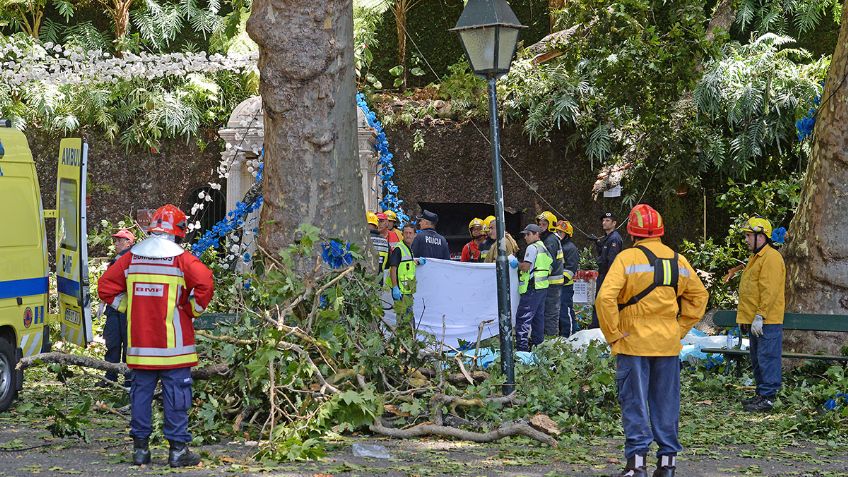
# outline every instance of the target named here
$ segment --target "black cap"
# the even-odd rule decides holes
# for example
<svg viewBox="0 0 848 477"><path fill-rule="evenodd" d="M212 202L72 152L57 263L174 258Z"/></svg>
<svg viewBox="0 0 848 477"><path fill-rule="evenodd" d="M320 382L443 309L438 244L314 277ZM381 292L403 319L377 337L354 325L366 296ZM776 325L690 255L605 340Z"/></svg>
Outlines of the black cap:
<svg viewBox="0 0 848 477"><path fill-rule="evenodd" d="M435 224L436 223L438 222L439 218L437 214L429 211L425 209L425 210L422 211L421 215L416 218L421 219L427 220Z"/></svg>
<svg viewBox="0 0 848 477"><path fill-rule="evenodd" d="M602 214L600 218L602 219L607 218L614 220L616 220L614 214L611 212L606 212Z"/></svg>
<svg viewBox="0 0 848 477"><path fill-rule="evenodd" d="M521 232L521 234L532 233L539 233L544 232L542 228L535 224L528 224Z"/></svg>

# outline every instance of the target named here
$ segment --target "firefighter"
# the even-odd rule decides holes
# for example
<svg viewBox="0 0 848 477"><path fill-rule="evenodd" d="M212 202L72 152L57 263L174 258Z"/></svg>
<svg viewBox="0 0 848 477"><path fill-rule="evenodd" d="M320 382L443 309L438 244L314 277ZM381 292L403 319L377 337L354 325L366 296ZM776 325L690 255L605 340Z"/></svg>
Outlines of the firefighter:
<svg viewBox="0 0 848 477"><path fill-rule="evenodd" d="M493 234L491 230L494 229L495 217L490 215L483 219L483 227L482 231L486 239L479 246L481 255L480 260L482 262L488 262L489 251L492 250L492 246L496 241L496 234ZM495 253L496 256L496 249L494 249Z"/></svg>
<svg viewBox="0 0 848 477"><path fill-rule="evenodd" d="M382 273L386 268L390 248L387 239L383 237L378 229L379 223L379 219L377 214L372 212L367 212L366 219L368 224L369 234L372 246L377 254L379 261L379 267L378 272L382 277Z"/></svg>
<svg viewBox="0 0 848 477"><path fill-rule="evenodd" d="M773 247L771 242L772 226L767 219L751 216L742 230L751 255L744 269L739 286L739 302L737 312L737 323L749 331L750 345L750 356L756 384L756 395L742 401L744 411L751 412L766 412L772 410L775 397L781 386L782 376L782 345L785 304L784 292L786 271L784 261L780 253Z"/></svg>
<svg viewBox="0 0 848 477"><path fill-rule="evenodd" d="M110 306L106 306L104 311L106 318L103 330L103 338L106 346L105 361L113 363L126 362L127 340L127 321L126 314L118 311ZM109 263L111 267L120 257L129 252L136 239L134 234L125 227L112 235L114 243L116 255ZM108 371L102 384L109 385L106 381L113 382L117 381L117 373ZM125 380L125 388L131 384L131 380Z"/></svg>
<svg viewBox="0 0 848 477"><path fill-rule="evenodd" d="M520 299L516 315L516 331L517 351L530 351L531 347L542 343L544 339L544 329L545 321L544 310L546 294L549 287L548 278L553 260L540 238L543 229L535 224L530 224L521 232L526 242L527 246L523 260L517 265L519 269L519 289ZM516 260L513 256L510 260L510 266L514 269Z"/></svg>
<svg viewBox="0 0 848 477"><path fill-rule="evenodd" d="M388 209L383 212L387 219L387 233L386 238L389 243L390 249L394 248L398 242L402 241L402 231L397 228L398 222L397 214L393 211Z"/></svg>
<svg viewBox="0 0 848 477"><path fill-rule="evenodd" d="M660 214L648 205L639 203L630 213L627 230L635 242L634 247L621 252L612 263L595 303L602 331L616 358L616 381L621 408L627 464L620 476L647 477L646 455L653 440L658 443L656 477L674 477L676 456L682 449L678 439L678 429L680 398L680 362L681 340L700 319L706 309L708 294L697 274L686 259L662 243L664 227Z"/></svg>
<svg viewBox="0 0 848 477"><path fill-rule="evenodd" d="M168 204L156 210L148 230L151 235L136 245L107 269L98 282L98 293L102 301L127 314L128 330L127 366L132 370L130 434L133 438L133 465L143 465L151 462L148 440L152 431L151 406L157 382L161 381L163 393L164 421L163 433L170 443L168 462L171 467L194 466L201 462L200 456L190 450L187 444L193 439L188 431L188 414L192 401L192 384L191 369L198 361L195 345L193 319L201 315L213 297L213 273L198 259L177 244L186 234L186 215L174 205Z"/></svg>
<svg viewBox="0 0 848 477"><path fill-rule="evenodd" d="M471 239L463 248L461 254L461 262L472 262L476 263L482 261L481 251L480 248L482 244L486 239L486 236L483 232L483 220L476 217L470 221L468 228Z"/></svg>
<svg viewBox="0 0 848 477"><path fill-rule="evenodd" d="M393 249L388 261L389 269L388 277L393 298L398 330L405 329L411 329L414 337L415 324L413 313L413 296L416 290L416 265L426 265L426 258L414 258L410 248L416 235L416 228L410 222L403 227L403 240Z"/></svg>
<svg viewBox="0 0 848 477"><path fill-rule="evenodd" d="M561 291L560 302L559 328L560 336L568 337L580 329L574 311L573 301L574 289L574 277L577 272L579 264L579 253L577 248L572 240L573 234L573 227L569 221L565 220L557 221L556 233L560 240L563 256L563 273L564 283Z"/></svg>
<svg viewBox="0 0 848 477"><path fill-rule="evenodd" d="M542 229L541 239L553 260L551 267L544 309L545 320L544 333L549 336L559 336L559 331L561 290L564 282L563 269L563 253L559 237L555 234L557 221L553 213L545 211L536 217L538 226Z"/></svg>
<svg viewBox="0 0 848 477"><path fill-rule="evenodd" d="M484 247L487 247L485 255L481 260L485 263L495 263L498 255L498 247L496 226L497 222L493 216L488 216L484 221L484 230L488 229L488 240L484 243ZM505 231L504 240L507 255L517 256L519 251L519 247L516 241L509 233Z"/></svg>

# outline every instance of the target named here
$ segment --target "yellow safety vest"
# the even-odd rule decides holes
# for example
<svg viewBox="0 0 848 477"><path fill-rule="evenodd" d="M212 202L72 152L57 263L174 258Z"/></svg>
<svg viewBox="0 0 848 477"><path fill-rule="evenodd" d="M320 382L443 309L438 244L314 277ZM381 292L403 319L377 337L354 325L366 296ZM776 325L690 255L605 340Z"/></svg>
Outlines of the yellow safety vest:
<svg viewBox="0 0 848 477"><path fill-rule="evenodd" d="M396 248L400 249L401 255L401 261L397 268L397 272L398 286L402 294L414 294L416 290L416 263L410 250L406 244L401 241L396 244ZM392 286L390 271L386 270L384 284L390 290Z"/></svg>
<svg viewBox="0 0 848 477"><path fill-rule="evenodd" d="M548 278L553 260L544 244L539 240L530 245L537 247L537 252L532 269L520 273L519 293L523 294L527 292L530 280L534 281L534 289L539 290L548 288L549 284Z"/></svg>

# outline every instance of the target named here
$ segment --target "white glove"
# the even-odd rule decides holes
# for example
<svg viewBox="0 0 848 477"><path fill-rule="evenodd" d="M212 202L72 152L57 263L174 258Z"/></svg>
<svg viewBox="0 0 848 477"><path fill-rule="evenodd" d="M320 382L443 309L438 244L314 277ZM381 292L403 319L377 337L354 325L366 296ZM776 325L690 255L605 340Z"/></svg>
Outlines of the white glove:
<svg viewBox="0 0 848 477"><path fill-rule="evenodd" d="M755 336L759 337L763 336L763 324L764 318L760 315L756 315L751 325L751 333Z"/></svg>

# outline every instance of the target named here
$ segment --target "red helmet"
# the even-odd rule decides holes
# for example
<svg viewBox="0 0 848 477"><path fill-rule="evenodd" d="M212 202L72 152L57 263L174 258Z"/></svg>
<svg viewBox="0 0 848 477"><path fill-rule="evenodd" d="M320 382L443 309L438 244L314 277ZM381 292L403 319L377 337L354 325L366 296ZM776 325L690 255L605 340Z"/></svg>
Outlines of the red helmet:
<svg viewBox="0 0 848 477"><path fill-rule="evenodd" d="M664 224L661 216L657 211L647 204L638 204L630 211L627 227L627 231L631 236L638 237L659 237L664 235Z"/></svg>
<svg viewBox="0 0 848 477"><path fill-rule="evenodd" d="M153 216L147 231L151 233L167 233L175 236L182 237L186 237L187 217L184 212L177 207L171 204L167 204L157 209Z"/></svg>

